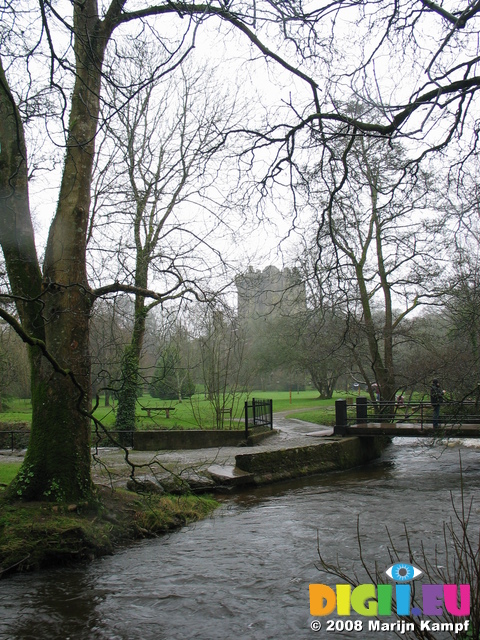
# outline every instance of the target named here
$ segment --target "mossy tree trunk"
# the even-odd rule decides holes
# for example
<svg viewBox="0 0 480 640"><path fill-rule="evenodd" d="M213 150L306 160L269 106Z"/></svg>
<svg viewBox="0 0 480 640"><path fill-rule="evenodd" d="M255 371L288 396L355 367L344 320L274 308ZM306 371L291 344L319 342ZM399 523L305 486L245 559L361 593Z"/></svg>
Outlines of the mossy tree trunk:
<svg viewBox="0 0 480 640"><path fill-rule="evenodd" d="M12 495L30 500L82 500L90 498L92 491L89 442L90 422L87 412L89 408L90 366L88 347L90 310L93 301L86 277L86 235L90 205L90 190L99 101L102 58L106 40L102 32L95 0L87 0L74 8L76 79L73 91L65 162L58 206L50 231L45 256L43 278L38 264L29 208L27 158L22 123L4 72L0 68L0 105L2 120L6 124L3 134L3 148L0 161L1 209L0 240L4 254L11 286L25 339L30 345L30 357L32 368L32 423L29 447L19 474L11 486Z"/></svg>
<svg viewBox="0 0 480 640"><path fill-rule="evenodd" d="M103 64L106 45L116 27L153 16L172 15L199 15L202 22L207 15L215 15L239 28L261 49L265 49L238 17L223 6L166 2L131 11L126 11L126 0L115 0L103 4L100 16L97 0L72 2L73 24L41 1L25 11L32 11L32 21L41 20L43 42L37 40L30 51L22 49L18 57L32 59L49 51L52 87L57 90L62 105L71 94L64 167L57 209L50 229L42 274L37 257L29 206L27 158L23 126L14 96L0 62L0 238L12 294L20 320L0 306L0 314L29 345L32 370L32 430L27 456L12 489L14 494L30 500L54 499L81 500L91 496L89 433L90 421L88 414L90 403L89 319L95 295L123 291L135 294L134 288L115 283L91 293L86 272L86 249L95 140L99 120L101 79L105 77ZM73 64L68 51L63 58L56 57L62 47L55 39L54 21L62 21L62 32L70 30L75 59ZM188 53L187 35L195 21L185 20L182 45L171 53L171 67L175 68ZM164 60L146 82L152 81L169 66ZM73 78L73 91L69 79Z"/></svg>
<svg viewBox="0 0 480 640"><path fill-rule="evenodd" d="M134 431L136 427L136 403L141 381L139 373L141 356L146 328L146 320L149 308L145 305L145 297L138 293L135 297L134 324L130 343L125 348L122 360L121 385L118 395L118 403L116 425L118 430ZM149 256L145 256L141 246L137 243L135 286L141 289L146 289L148 282L148 274ZM119 441L126 446L130 443L129 434L119 433Z"/></svg>

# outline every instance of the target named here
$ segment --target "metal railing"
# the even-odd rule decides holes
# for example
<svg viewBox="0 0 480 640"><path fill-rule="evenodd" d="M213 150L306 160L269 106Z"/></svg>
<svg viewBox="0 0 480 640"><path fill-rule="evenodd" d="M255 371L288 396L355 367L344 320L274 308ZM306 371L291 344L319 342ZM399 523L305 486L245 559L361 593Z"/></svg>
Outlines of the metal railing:
<svg viewBox="0 0 480 640"><path fill-rule="evenodd" d="M134 430L124 430L120 431L116 430L112 432L113 441L107 435L99 432L92 431L91 446L95 448L102 447L112 447L121 446L114 441L122 443L122 446L133 447ZM0 450L4 449L16 450L26 449L29 443L30 431L20 430L2 430L0 433Z"/></svg>
<svg viewBox="0 0 480 640"><path fill-rule="evenodd" d="M2 430L0 433L0 449L9 449L13 451L18 448L18 450L27 448L29 440L30 432L23 430Z"/></svg>
<svg viewBox="0 0 480 640"><path fill-rule="evenodd" d="M427 424L431 425L433 421L433 409L430 401L410 402L387 401L371 402L365 397L357 397L355 405L348 403L344 400L337 400L335 404L336 418L336 426L341 428L356 424L379 423L403 423L420 425L421 429ZM467 424L480 424L480 407L478 403L471 401L444 401L440 406L440 413L439 424L443 426L457 426Z"/></svg>
<svg viewBox="0 0 480 640"><path fill-rule="evenodd" d="M273 429L273 399L258 400L253 398L251 402L245 401L245 436L247 440L249 437L249 432L256 427L266 427Z"/></svg>

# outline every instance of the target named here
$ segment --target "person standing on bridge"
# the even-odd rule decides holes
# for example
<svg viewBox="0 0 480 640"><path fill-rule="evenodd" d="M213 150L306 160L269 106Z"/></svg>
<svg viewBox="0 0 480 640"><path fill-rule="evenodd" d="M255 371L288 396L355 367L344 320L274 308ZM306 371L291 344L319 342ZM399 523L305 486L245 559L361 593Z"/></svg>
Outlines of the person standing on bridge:
<svg viewBox="0 0 480 640"><path fill-rule="evenodd" d="M440 407L443 402L444 391L441 388L438 379L434 378L432 382L430 393L431 405L433 409L433 427L436 428L439 426Z"/></svg>

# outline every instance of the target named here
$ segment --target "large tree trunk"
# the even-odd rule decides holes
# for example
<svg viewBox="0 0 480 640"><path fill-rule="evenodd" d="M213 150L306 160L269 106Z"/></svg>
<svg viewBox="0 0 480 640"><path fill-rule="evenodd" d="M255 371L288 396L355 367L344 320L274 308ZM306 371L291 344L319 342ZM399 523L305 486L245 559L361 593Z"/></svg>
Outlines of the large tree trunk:
<svg viewBox="0 0 480 640"><path fill-rule="evenodd" d="M0 242L3 252L12 293L16 298L16 307L23 327L31 336L43 341L44 335L42 314L42 305L39 299L41 294L42 278L35 247L34 234L30 216L26 149L22 122L0 60L0 117L2 124L2 130L0 160Z"/></svg>
<svg viewBox="0 0 480 640"><path fill-rule="evenodd" d="M22 125L4 74L0 69L0 101L2 121L10 123L3 136L9 154L2 149L0 169L2 202L0 238L14 295L19 296L16 303L25 333L41 342L31 348L32 376L32 427L28 451L18 476L12 485L13 495L31 500L83 500L91 498L92 490L90 467L90 419L86 414L90 404L89 318L92 300L86 274L86 234L90 204L90 189L99 103L101 68L105 41L102 37L95 0L87 0L74 8L75 49L77 73L72 99L65 163L57 211L50 230L45 257L43 281L38 267L28 206L27 165ZM42 348L48 351L51 362L41 355Z"/></svg>
<svg viewBox="0 0 480 640"><path fill-rule="evenodd" d="M103 46L98 31L99 25L96 1L88 0L74 10L76 68L77 72L72 99L65 163L57 210L50 229L44 263L45 336L48 350L62 369L73 372L75 383L62 372L56 372L44 361L32 401L36 409L41 405L41 415L36 416L37 424L32 426L31 440L25 466L28 471L33 467L34 477L45 478L45 482L38 481L33 497L39 498L42 492L57 499L76 500L89 498L92 490L90 467L90 419L87 414L90 407L89 319L92 301L86 273L86 238L90 206L90 191L99 102Z"/></svg>
<svg viewBox="0 0 480 640"><path fill-rule="evenodd" d="M372 315L368 291L363 273L362 266L358 264L356 266L356 276L359 287L360 296L364 318L364 323L370 356L372 369L374 373L376 382L379 386L382 400L389 401L393 401L395 397L395 380L392 363L391 350L392 345L388 343L385 345L387 353L387 357L386 362L382 355L380 349L380 345Z"/></svg>

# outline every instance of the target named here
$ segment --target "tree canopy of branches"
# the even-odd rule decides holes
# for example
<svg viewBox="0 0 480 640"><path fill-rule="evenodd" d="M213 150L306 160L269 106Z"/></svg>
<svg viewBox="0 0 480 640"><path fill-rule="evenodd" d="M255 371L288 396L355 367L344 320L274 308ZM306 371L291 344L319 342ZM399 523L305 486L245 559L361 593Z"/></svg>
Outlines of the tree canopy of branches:
<svg viewBox="0 0 480 640"><path fill-rule="evenodd" d="M435 235L424 225L430 188L428 176L418 172L411 174L404 169L405 164L403 152L397 145L389 146L380 141L369 141L361 139L352 146L349 158L349 174L343 189L331 197L336 174L335 166L332 171L330 184L326 184L325 172L322 180L313 174L308 179L308 198L313 207L317 202L316 262L314 266L320 288L333 279L337 284L341 304L351 327L358 325L357 333L363 334L364 340L355 340L350 332L351 345L357 342L356 359L367 382L378 384L384 400L393 400L396 392L394 353L402 324L407 316L423 302L435 295L435 280L439 270L435 262L437 250ZM358 348L365 342L369 359L362 362ZM324 221L325 209L321 202L328 201L328 218Z"/></svg>
<svg viewBox="0 0 480 640"><path fill-rule="evenodd" d="M328 167L332 142L342 138L347 142L343 156L344 171L338 175L336 189L342 189L342 175L347 175L350 146L357 136L407 140L412 160L418 160L430 151L443 151L449 166L462 170L469 155L477 153L478 130L477 107L480 78L478 71L478 56L479 6L466 2L453 2L448 6L428 0L394 2L383 0L374 4L363 1L348 3L336 0L324 5L318 3L288 2L275 6L282 16L274 18L282 22L283 30L311 92L310 98L303 94L304 103L292 96L289 105L298 120L272 127L270 140L283 138L283 150L271 175L274 180L282 163L292 164L302 150L309 149L313 140L322 142L323 148L320 153L324 166ZM352 101L362 108L351 109Z"/></svg>

